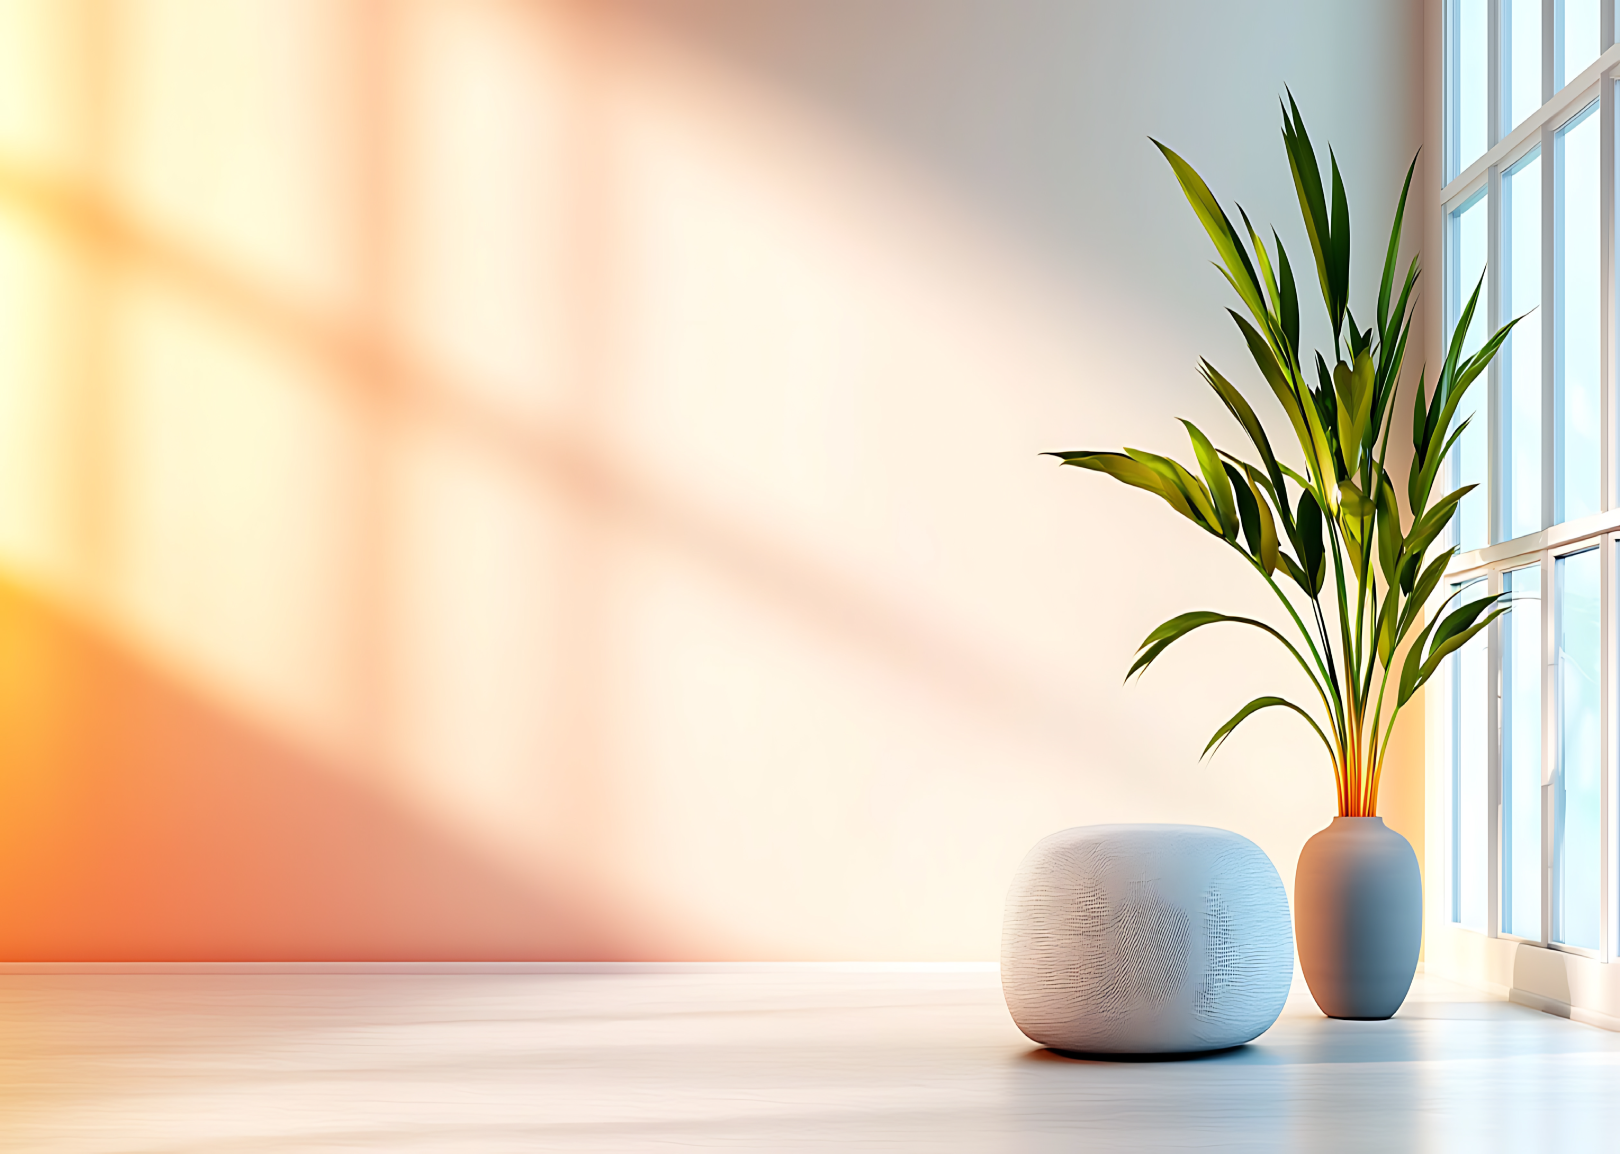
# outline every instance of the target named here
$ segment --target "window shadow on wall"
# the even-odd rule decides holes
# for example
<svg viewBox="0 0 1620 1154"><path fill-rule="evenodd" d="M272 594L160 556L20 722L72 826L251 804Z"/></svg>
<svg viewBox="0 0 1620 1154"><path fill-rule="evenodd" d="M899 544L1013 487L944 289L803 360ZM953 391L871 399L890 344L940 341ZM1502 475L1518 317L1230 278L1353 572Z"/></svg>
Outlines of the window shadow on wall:
<svg viewBox="0 0 1620 1154"><path fill-rule="evenodd" d="M229 714L13 583L0 581L0 768L6 801L0 812L0 956L8 960L422 960L597 958L630 956L635 948L599 897L564 882L518 879L404 810L345 768L328 764Z"/></svg>

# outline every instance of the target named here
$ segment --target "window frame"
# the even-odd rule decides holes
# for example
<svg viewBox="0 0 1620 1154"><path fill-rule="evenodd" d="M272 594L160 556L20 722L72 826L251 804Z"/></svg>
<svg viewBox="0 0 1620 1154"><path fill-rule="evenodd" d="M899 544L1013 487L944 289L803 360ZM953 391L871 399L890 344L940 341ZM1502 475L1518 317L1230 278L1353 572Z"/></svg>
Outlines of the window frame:
<svg viewBox="0 0 1620 1154"><path fill-rule="evenodd" d="M1536 149L1541 149L1541 306L1534 322L1541 324L1541 529L1512 538L1512 494L1504 491L1503 381L1498 357L1480 383L1487 394L1477 404L1489 426L1486 473L1488 545L1455 556L1440 589L1483 576L1492 595L1501 592L1506 571L1539 565L1541 584L1541 932L1538 940L1508 933L1502 928L1502 789L1502 620L1485 630L1487 694L1487 907L1485 935L1610 962L1620 956L1620 823L1617 769L1620 765L1620 684L1615 633L1620 592L1620 497L1617 490L1616 380L1616 107L1620 102L1620 45L1615 44L1615 0L1600 3L1600 55L1564 85L1554 89L1555 0L1541 0L1541 107L1513 126L1504 83L1503 0L1487 0L1487 149L1452 177L1458 141L1456 85L1459 0L1442 2L1441 187L1431 205L1442 247L1441 327L1431 343L1434 364L1445 356L1444 340L1471 285L1454 284L1453 213L1483 191L1488 197L1487 241L1488 299L1481 302L1493 330L1505 321L1510 292L1499 275L1506 241L1501 177ZM1556 657L1556 560L1595 545L1599 547L1600 803L1598 947L1591 949L1552 941L1553 797L1560 734ZM1555 271L1556 164L1558 133L1595 103L1599 127L1600 287L1598 512L1576 520L1554 523L1555 471L1563 466L1554 453L1555 323L1564 303ZM1444 837L1443 926L1470 934L1451 898L1460 891L1456 823L1460 814L1451 723L1457 707L1452 673L1447 672L1428 712L1429 748L1443 770Z"/></svg>

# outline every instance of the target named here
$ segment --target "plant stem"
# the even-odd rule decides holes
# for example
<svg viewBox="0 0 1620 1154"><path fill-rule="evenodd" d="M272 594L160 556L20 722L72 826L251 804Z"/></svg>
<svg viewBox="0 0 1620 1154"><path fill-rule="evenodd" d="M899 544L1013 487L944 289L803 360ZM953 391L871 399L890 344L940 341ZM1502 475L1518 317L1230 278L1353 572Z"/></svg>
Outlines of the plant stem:
<svg viewBox="0 0 1620 1154"><path fill-rule="evenodd" d="M1248 558L1282 602L1305 640L1319 668L1331 669L1331 665L1324 665L1307 628L1292 604L1275 581L1256 560ZM1341 732L1338 714L1323 687L1315 676L1310 676L1311 682L1327 712L1336 734ZM1308 666L1305 671L1310 675Z"/></svg>

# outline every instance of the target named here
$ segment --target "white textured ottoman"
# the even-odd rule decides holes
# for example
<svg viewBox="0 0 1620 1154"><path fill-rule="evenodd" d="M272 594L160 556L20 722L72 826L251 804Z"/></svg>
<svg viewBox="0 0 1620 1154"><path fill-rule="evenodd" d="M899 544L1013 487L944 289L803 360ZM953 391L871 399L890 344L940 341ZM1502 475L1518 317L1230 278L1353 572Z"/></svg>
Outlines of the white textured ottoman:
<svg viewBox="0 0 1620 1154"><path fill-rule="evenodd" d="M1247 1042L1268 1029L1282 1011L1293 973L1293 940L1286 895L1274 864L1252 841L1226 830L1186 825L1107 825L1067 829L1044 838L1026 855L1011 886L1005 909L1001 970L1005 999L1016 1025L1034 1041L1053 1048L1102 1053L1174 1053L1224 1048Z"/></svg>

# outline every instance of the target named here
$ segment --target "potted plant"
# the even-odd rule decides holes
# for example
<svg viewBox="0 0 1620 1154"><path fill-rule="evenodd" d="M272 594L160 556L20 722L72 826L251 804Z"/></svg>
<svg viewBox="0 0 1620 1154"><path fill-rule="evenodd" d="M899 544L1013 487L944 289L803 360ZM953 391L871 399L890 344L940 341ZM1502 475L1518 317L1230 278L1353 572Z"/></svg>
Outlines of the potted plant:
<svg viewBox="0 0 1620 1154"><path fill-rule="evenodd" d="M1207 609L1180 614L1147 634L1126 677L1143 672L1173 643L1208 624L1234 623L1266 632L1303 673L1313 695L1303 703L1270 694L1248 702L1215 731L1203 753L1212 754L1245 719L1273 706L1296 713L1320 742L1334 773L1339 815L1302 850L1295 886L1296 936L1302 968L1317 1003L1330 1017L1383 1018L1395 1013L1411 984L1421 938L1421 880L1412 846L1376 816L1381 774L1397 716L1448 657L1507 608L1489 595L1460 603L1436 594L1456 547L1434 548L1472 484L1438 494L1442 464L1469 421L1456 419L1459 404L1513 328L1505 324L1469 356L1462 350L1481 292L1477 284L1452 333L1432 394L1420 372L1410 408L1396 402L1415 309L1416 256L1397 280L1402 218L1417 159L1409 167L1392 224L1371 327L1361 328L1350 306L1350 220L1341 174L1330 149L1331 189L1325 187L1315 151L1291 92L1283 109L1283 139L1333 341L1331 357L1301 349L1299 298L1290 260L1275 232L1271 250L1240 208L1241 234L1191 165L1155 140L1219 255L1219 267L1243 305L1230 310L1263 381L1287 419L1297 460L1284 460L1246 394L1205 359L1199 369L1249 441L1242 455L1220 448L1187 420L1195 467L1144 450L1059 452L1062 463L1104 473L1152 494L1240 555L1273 591L1288 617L1285 627ZM1397 488L1385 465L1402 408L1411 413L1412 454L1404 486Z"/></svg>

